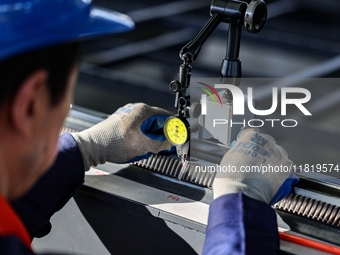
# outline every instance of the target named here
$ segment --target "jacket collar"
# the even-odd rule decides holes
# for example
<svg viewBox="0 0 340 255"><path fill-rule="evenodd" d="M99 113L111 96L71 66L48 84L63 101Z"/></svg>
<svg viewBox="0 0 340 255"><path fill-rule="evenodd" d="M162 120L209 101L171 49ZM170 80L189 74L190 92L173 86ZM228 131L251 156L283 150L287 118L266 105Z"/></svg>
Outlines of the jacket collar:
<svg viewBox="0 0 340 255"><path fill-rule="evenodd" d="M1 195L0 196L0 236L4 236L13 235L20 239L27 247L31 249L31 239L29 234L23 223L19 217L6 199Z"/></svg>

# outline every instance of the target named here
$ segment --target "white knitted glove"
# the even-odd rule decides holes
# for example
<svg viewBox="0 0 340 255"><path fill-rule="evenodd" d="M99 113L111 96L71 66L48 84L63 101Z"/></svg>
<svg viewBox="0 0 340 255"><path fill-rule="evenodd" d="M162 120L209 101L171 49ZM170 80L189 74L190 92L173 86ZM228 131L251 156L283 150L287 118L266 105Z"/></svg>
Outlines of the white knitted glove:
<svg viewBox="0 0 340 255"><path fill-rule="evenodd" d="M152 107L143 103L138 103L134 104L128 104L120 108L105 120L88 129L78 133L71 134L76 141L81 152L86 170L93 166L104 163L107 161L117 163L123 163L136 161L140 159L148 157L152 153L156 154L160 152L173 151L174 150L163 134L163 125L165 120L169 117L170 113L163 109L156 107Z"/></svg>
<svg viewBox="0 0 340 255"><path fill-rule="evenodd" d="M288 158L287 152L280 146L276 144L274 138L266 134L258 133L256 129L244 129L240 134L236 142L223 158L220 165L221 169L217 174L213 186L215 199L220 196L228 194L241 192L250 197L264 202L268 204L272 205L282 199L290 193L293 185L297 183L299 179L291 171L293 168L293 163Z"/></svg>

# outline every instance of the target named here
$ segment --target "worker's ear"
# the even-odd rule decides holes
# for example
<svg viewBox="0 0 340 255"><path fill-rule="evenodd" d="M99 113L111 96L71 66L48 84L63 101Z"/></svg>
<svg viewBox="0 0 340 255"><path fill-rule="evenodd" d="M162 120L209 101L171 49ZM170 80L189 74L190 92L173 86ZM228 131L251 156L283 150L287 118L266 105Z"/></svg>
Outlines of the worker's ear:
<svg viewBox="0 0 340 255"><path fill-rule="evenodd" d="M46 105L46 97L47 85L48 75L47 71L41 69L36 71L27 77L22 83L20 87L14 97L11 104L11 117L13 128L22 135L26 137L30 135L33 130L37 120L41 115L41 111L45 111Z"/></svg>

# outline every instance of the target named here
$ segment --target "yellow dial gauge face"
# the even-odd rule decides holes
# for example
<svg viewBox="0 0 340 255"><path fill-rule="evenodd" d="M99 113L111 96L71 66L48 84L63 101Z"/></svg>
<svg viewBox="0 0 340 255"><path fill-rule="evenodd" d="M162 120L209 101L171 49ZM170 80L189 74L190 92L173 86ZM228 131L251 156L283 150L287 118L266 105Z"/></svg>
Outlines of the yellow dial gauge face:
<svg viewBox="0 0 340 255"><path fill-rule="evenodd" d="M167 120L164 127L164 132L166 137L169 141L171 143L177 146L182 145L186 143L188 139L188 129L184 121L177 117L171 117L167 119Z"/></svg>

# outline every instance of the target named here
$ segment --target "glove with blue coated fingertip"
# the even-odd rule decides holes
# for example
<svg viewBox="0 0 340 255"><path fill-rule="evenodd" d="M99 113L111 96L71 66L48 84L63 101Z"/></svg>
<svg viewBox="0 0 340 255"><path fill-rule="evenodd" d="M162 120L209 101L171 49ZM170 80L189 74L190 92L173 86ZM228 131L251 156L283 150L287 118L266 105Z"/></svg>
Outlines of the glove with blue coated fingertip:
<svg viewBox="0 0 340 255"><path fill-rule="evenodd" d="M164 136L163 127L165 121L171 113L161 108L149 106L143 103L137 103L133 104L128 104L120 108L105 120L88 129L78 133L71 134L76 141L81 152L86 172L91 166L95 166L106 162L121 163L131 162L146 158L152 153L157 154L161 152L170 152L175 150Z"/></svg>
<svg viewBox="0 0 340 255"><path fill-rule="evenodd" d="M226 153L221 162L221 167L224 166L231 171L218 172L215 178L213 186L215 199L223 195L240 192L250 197L268 204L272 205L281 200L291 192L293 187L299 180L292 171L293 167L293 163L288 158L287 152L283 148L277 144L273 137L258 132L258 129L249 128L242 131L230 150Z"/></svg>

